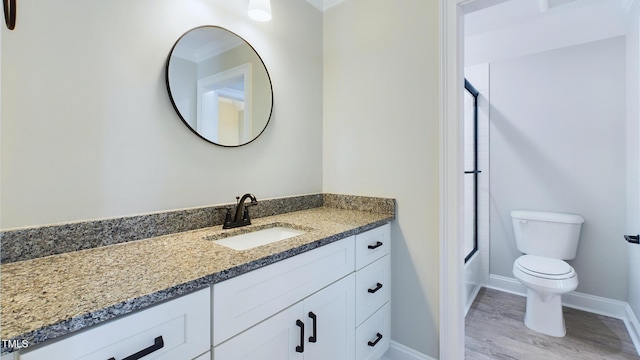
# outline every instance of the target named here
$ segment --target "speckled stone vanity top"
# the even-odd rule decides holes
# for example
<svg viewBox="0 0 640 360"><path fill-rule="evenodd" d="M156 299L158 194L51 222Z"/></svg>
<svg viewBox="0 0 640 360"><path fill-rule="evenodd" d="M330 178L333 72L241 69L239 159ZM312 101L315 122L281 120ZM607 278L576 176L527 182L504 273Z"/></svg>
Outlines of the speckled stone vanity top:
<svg viewBox="0 0 640 360"><path fill-rule="evenodd" d="M32 345L61 336L196 290L295 255L390 222L394 214L340 209L328 206L310 209L254 219L249 227L227 230L217 226L123 243L14 262L1 265L1 339L7 339L27 340ZM305 234L248 250L236 251L218 244L207 237L264 226L273 223L281 223L308 229ZM12 351L3 347L3 353Z"/></svg>

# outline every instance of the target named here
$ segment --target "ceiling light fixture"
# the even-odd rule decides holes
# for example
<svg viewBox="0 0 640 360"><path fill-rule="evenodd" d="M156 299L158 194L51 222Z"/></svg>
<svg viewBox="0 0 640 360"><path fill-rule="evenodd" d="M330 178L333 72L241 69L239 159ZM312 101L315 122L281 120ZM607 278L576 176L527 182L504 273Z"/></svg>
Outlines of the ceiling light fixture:
<svg viewBox="0 0 640 360"><path fill-rule="evenodd" d="M248 15L251 19L262 22L270 21L272 18L270 0L250 0L248 11Z"/></svg>

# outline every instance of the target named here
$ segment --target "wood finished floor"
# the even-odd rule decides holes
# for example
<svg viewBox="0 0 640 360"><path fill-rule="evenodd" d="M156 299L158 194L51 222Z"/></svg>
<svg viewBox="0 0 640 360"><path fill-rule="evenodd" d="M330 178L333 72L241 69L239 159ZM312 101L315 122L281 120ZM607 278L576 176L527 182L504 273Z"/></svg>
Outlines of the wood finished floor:
<svg viewBox="0 0 640 360"><path fill-rule="evenodd" d="M541 334L528 329L523 322L527 298L491 289L481 289L465 319L466 347L466 360L507 359L530 360L553 360L557 359L568 360L578 359L583 360L600 359L640 359L629 336L626 328L622 320L594 314L565 307L563 309L567 333L566 337L558 338Z"/></svg>

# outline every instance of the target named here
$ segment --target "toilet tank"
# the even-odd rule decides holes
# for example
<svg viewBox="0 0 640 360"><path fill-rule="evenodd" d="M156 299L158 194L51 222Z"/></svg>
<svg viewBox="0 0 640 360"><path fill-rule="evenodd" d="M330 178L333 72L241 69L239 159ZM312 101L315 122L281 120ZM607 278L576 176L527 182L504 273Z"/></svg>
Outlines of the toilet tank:
<svg viewBox="0 0 640 360"><path fill-rule="evenodd" d="M525 254L542 256L559 259L568 260L574 259L576 255L581 228L584 219L579 215L551 212L513 210L511 214L517 248L521 252Z"/></svg>

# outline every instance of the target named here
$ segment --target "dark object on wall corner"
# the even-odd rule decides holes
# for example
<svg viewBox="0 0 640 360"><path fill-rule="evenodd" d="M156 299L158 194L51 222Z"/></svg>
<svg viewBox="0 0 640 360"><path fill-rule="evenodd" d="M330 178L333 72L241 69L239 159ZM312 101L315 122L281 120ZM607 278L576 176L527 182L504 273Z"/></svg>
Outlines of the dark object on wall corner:
<svg viewBox="0 0 640 360"><path fill-rule="evenodd" d="M636 244L640 244L640 235L624 235L625 240L630 243Z"/></svg>
<svg viewBox="0 0 640 360"><path fill-rule="evenodd" d="M9 30L13 30L15 28L16 18L16 0L3 0L4 6L4 13L5 21L6 25Z"/></svg>

